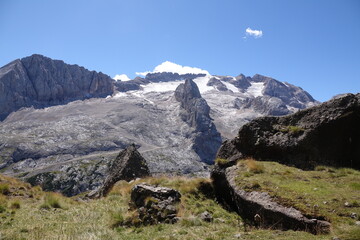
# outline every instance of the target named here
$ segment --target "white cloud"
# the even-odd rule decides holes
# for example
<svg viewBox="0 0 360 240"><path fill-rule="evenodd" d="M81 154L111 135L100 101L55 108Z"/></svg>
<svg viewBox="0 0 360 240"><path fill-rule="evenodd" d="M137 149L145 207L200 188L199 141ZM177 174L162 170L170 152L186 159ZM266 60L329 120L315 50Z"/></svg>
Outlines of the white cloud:
<svg viewBox="0 0 360 240"><path fill-rule="evenodd" d="M246 36L251 36L255 38L258 38L262 37L263 33L262 30L254 30L249 27L246 29Z"/></svg>
<svg viewBox="0 0 360 240"><path fill-rule="evenodd" d="M140 72L136 72L137 76L138 75L146 76L146 74L150 73L169 72L181 74L193 73L194 74L203 74L210 75L208 71L198 68L186 66L179 65L171 62L170 61L166 61L161 64L155 67L153 71Z"/></svg>
<svg viewBox="0 0 360 240"><path fill-rule="evenodd" d="M119 80L122 81L127 81L132 80L125 74L119 74L121 75L116 75L112 78L117 81Z"/></svg>

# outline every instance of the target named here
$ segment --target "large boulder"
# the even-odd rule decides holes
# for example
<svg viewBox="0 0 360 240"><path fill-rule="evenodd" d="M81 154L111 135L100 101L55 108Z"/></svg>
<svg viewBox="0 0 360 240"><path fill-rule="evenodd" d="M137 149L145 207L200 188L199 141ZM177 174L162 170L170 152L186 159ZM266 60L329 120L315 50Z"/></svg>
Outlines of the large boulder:
<svg viewBox="0 0 360 240"><path fill-rule="evenodd" d="M347 94L314 107L302 110L294 114L283 117L264 117L256 119L243 126L239 131L238 136L231 140L225 141L219 150L217 157L230 160L238 156L255 158L256 160L275 161L305 169L311 169L318 165L325 165L339 167L350 167L360 170L360 94Z"/></svg>
<svg viewBox="0 0 360 240"><path fill-rule="evenodd" d="M114 161L111 162L108 167L108 173L102 186L98 189L88 194L88 197L95 198L106 196L117 181L122 180L129 181L138 178L149 176L150 172L146 163L146 161L137 150L135 145L133 144L128 146L125 150L121 151Z"/></svg>
<svg viewBox="0 0 360 240"><path fill-rule="evenodd" d="M146 225L149 224L155 224L163 222L168 223L172 223L176 222L177 204L180 202L181 194L177 191L173 189L165 187L154 186L146 184L140 184L134 186L131 192L131 207L136 209L141 223Z"/></svg>

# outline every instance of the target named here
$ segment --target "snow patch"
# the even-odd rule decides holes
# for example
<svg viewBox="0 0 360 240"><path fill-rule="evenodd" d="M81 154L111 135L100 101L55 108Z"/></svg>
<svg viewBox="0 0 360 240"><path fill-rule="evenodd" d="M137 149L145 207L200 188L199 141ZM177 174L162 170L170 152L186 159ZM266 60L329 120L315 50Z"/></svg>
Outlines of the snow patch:
<svg viewBox="0 0 360 240"><path fill-rule="evenodd" d="M137 75L139 75L145 76L149 73L155 73L168 72L182 74L203 74L210 75L208 71L198 68L194 67L184 66L174 63L173 63L169 61L166 61L155 67L153 71L140 72L136 72Z"/></svg>
<svg viewBox="0 0 360 240"><path fill-rule="evenodd" d="M211 75L207 75L209 76L195 78L193 81L195 82L198 87L201 94L211 90L212 90L216 89L212 86L207 86L208 81L209 81L212 76Z"/></svg>
<svg viewBox="0 0 360 240"><path fill-rule="evenodd" d="M184 81L173 81L169 82L161 82L155 83L151 82L151 83L145 85L141 85L142 88L144 93L153 92L160 92L175 91L175 89Z"/></svg>
<svg viewBox="0 0 360 240"><path fill-rule="evenodd" d="M262 96L263 96L262 91L264 88L264 83L262 82L251 82L251 86L249 88L248 86L247 93L249 93L251 95L255 97Z"/></svg>
<svg viewBox="0 0 360 240"><path fill-rule="evenodd" d="M228 89L235 93L239 92L239 89L232 84L224 81L221 81Z"/></svg>

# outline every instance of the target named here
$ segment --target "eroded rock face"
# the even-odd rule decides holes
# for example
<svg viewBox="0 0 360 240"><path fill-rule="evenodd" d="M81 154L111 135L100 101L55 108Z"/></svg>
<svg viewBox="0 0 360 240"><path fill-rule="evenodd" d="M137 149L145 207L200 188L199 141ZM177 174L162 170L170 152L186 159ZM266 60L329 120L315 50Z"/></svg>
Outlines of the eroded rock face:
<svg viewBox="0 0 360 240"><path fill-rule="evenodd" d="M150 174L149 170L147 166L146 161L137 150L134 144L126 148L125 150L121 151L114 161L111 162L108 167L108 173L103 184L99 189L94 191L87 196L94 198L106 196L116 182L120 180L124 180L129 181L138 178L149 176Z"/></svg>
<svg viewBox="0 0 360 240"><path fill-rule="evenodd" d="M314 234L325 233L329 232L331 226L329 222L316 219L310 219L306 217L299 211L291 207L286 207L279 204L272 200L269 194L265 192L261 192L253 191L249 192L238 187L235 181L237 174L238 168L236 165L230 166L222 166L216 165L211 175L218 200L237 212L241 216L252 224L258 227L266 228L287 230L289 229L306 231Z"/></svg>
<svg viewBox="0 0 360 240"><path fill-rule="evenodd" d="M264 117L256 119L243 126L240 130L237 137L224 143L219 150L218 157L228 159L240 153L243 157L252 157L257 160L276 161L284 164L293 165L305 169L311 169L318 165L326 165L338 167L350 167L360 170L360 94L349 94L332 100L315 107L300 111L294 114L283 117Z"/></svg>
<svg viewBox="0 0 360 240"><path fill-rule="evenodd" d="M194 136L193 135L194 143L193 148L199 156L203 162L210 164L214 161L216 152L221 144L221 136L209 115L210 109L205 99L202 98L198 88L196 84L191 80L187 79L184 84L180 84L175 91L175 96L176 100L180 102L182 110L180 116L182 120L195 129Z"/></svg>
<svg viewBox="0 0 360 240"><path fill-rule="evenodd" d="M66 64L63 61L55 60L36 54L29 57L16 60L0 68L0 122L12 112L24 107L28 107L32 106L36 108L40 108L48 106L63 104L72 101L86 99L94 97L105 97L113 93L113 80L108 76L104 74L91 71L79 66Z"/></svg>
<svg viewBox="0 0 360 240"><path fill-rule="evenodd" d="M175 223L177 219L176 217L177 211L176 205L180 202L181 194L177 191L170 188L154 186L146 184L138 184L140 185L135 185L131 192L131 203L133 208L137 209L141 223L146 225L149 224L155 224L163 222L168 223Z"/></svg>

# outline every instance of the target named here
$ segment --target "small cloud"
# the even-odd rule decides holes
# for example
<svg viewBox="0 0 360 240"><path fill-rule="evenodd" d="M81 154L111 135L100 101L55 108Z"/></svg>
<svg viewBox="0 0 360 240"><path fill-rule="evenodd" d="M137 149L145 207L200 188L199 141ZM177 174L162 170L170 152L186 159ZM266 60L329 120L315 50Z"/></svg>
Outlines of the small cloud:
<svg viewBox="0 0 360 240"><path fill-rule="evenodd" d="M262 30L254 30L249 27L246 30L246 36L242 38L246 38L247 36L251 36L255 38L259 38L263 36L263 34Z"/></svg>
<svg viewBox="0 0 360 240"><path fill-rule="evenodd" d="M153 71L140 72L136 72L137 75L145 76L149 73L154 73L169 72L181 74L185 74L189 73L196 74L203 74L210 75L208 71L198 68L194 67L184 66L170 62L171 61L166 61L161 64L155 67Z"/></svg>
<svg viewBox="0 0 360 240"><path fill-rule="evenodd" d="M127 81L132 80L125 74L121 74L119 75L115 75L113 78L114 80L119 81L119 80L122 81Z"/></svg>

